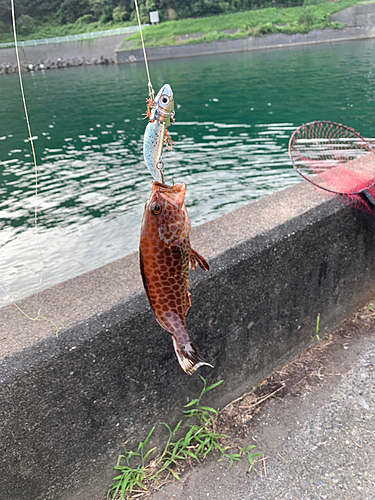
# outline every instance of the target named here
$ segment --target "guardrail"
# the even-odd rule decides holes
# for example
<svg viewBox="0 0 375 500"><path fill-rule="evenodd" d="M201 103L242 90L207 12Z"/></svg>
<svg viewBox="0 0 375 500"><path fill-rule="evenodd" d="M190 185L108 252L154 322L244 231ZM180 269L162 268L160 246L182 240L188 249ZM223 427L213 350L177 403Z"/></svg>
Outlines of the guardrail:
<svg viewBox="0 0 375 500"><path fill-rule="evenodd" d="M18 47L32 46L54 44L67 42L72 41L86 40L91 39L104 37L125 34L130 34L139 31L139 26L128 26L125 27L108 30L99 31L59 37L38 39L39 40L31 40L21 41L17 42ZM0 43L0 48L7 48L16 46L14 42L9 42L5 43ZM141 25L142 29L150 24Z"/></svg>

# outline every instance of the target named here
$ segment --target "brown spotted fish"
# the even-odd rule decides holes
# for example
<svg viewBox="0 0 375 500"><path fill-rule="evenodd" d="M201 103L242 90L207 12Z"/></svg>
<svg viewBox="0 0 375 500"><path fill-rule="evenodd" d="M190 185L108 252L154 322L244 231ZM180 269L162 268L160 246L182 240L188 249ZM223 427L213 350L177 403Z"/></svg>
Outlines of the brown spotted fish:
<svg viewBox="0 0 375 500"><path fill-rule="evenodd" d="M160 325L171 335L176 354L180 365L185 372L190 375L201 365L209 365L201 356L189 337L186 324L185 317L191 304L188 279L189 265L195 270L197 263L203 270L208 270L209 266L204 258L191 248L189 239L190 227L190 222L184 201L187 185L183 183L171 186L155 181L152 185L152 192L146 204L142 223L140 239L140 267L145 291L156 318Z"/></svg>

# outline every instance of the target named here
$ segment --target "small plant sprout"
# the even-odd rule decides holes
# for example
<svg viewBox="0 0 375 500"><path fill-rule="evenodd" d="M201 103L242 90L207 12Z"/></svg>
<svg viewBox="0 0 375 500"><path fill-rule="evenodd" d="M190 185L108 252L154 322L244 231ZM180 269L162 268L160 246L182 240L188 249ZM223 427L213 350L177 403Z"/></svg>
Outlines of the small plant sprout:
<svg viewBox="0 0 375 500"><path fill-rule="evenodd" d="M319 327L320 323L320 313L318 313L316 323L316 331L315 333L316 337L318 340L319 341L320 339L319 334L318 336L320 325Z"/></svg>
<svg viewBox="0 0 375 500"><path fill-rule="evenodd" d="M202 376L203 388L198 398L194 399L184 406L183 412L185 417L194 420L192 424L187 425L185 433L182 437L173 442L183 422L179 421L173 430L164 422L159 423L168 430L169 436L162 452L147 463L147 461L156 448L151 448L146 452L145 448L155 429L155 425L151 430L145 440L139 443L136 453L125 449L124 454L120 455L114 468L120 473L113 479L113 483L108 490L107 498L118 500L133 498L146 494L148 486L156 485L170 473L176 480L181 480L179 476L179 468L188 460L198 463L214 450L218 451L220 455L219 460L229 459L228 469L230 469L235 461L241 460L242 456L247 455L250 467L249 471L253 468L257 458L262 453L252 454L253 445L244 448L225 445L226 435L216 431L216 423L219 411L210 407L201 405L201 400L204 395L221 384L223 379L207 387L206 381ZM230 450L236 450L230 454Z"/></svg>
<svg viewBox="0 0 375 500"><path fill-rule="evenodd" d="M251 451L254 447L255 449L255 445L251 445L244 448L239 447L237 448L241 451L239 452L244 455L247 454L248 459L250 467L249 468L248 472L250 472L253 467L255 471L255 467L254 466L256 461L256 458L262 455L262 453L258 452L260 453L252 454Z"/></svg>

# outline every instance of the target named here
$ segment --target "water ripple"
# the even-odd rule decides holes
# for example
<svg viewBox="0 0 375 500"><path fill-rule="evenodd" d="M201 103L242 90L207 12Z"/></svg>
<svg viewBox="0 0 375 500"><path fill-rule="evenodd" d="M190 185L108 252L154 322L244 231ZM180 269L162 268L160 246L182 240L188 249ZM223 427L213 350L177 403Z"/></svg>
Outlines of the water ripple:
<svg viewBox="0 0 375 500"><path fill-rule="evenodd" d="M0 113L0 249L1 285L16 299L114 260L136 249L144 204L150 194L151 180L142 158L142 145L145 123L142 118L145 106L144 68L140 65L123 66L109 68L97 67L24 76L24 82L38 161L38 230L44 261L42 265L35 236L34 220L35 198L35 176L19 91L12 76L0 80L2 95L8 96ZM151 72L155 89L168 81L175 92L177 121L171 128L171 136L177 144L164 154L166 182L186 182L188 186L186 201L193 226L217 217L233 209L299 181L290 165L287 148L291 132L302 123L318 119L337 121L353 127L367 137L375 137L373 117L375 44L372 40L321 47L310 47L254 53L245 53L152 63Z"/></svg>

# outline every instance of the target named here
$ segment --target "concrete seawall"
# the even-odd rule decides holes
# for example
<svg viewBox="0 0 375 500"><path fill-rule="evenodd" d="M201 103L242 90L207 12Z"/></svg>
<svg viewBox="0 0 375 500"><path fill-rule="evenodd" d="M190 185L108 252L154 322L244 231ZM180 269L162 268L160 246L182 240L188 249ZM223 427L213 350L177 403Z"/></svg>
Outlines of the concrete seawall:
<svg viewBox="0 0 375 500"><path fill-rule="evenodd" d="M29 321L12 305L0 308L0 441L2 445L0 487L0 499L102 500L114 473L111 469L125 442L129 445L144 437L153 424L163 420L173 425L181 416L181 407L199 392L201 385L199 376L187 377L178 366L169 336L157 324L146 302L138 269L138 255L134 253L105 266L60 284L21 301L20 306L33 318L40 308L43 316L52 320L60 327L57 339L53 325L44 321ZM192 306L187 319L189 331L204 357L214 365L214 370L203 366L199 372L211 383L222 378L225 382L206 399L206 403L219 408L238 396L296 355L314 337L317 314L321 315L321 332L335 325L355 307L365 304L374 290L375 276L375 229L373 219L313 190L310 186L301 183L197 227L192 232L192 245L209 260L211 271L191 273Z"/></svg>
<svg viewBox="0 0 375 500"><path fill-rule="evenodd" d="M90 60L102 57L109 59L114 59L116 49L124 39L126 35L115 35L99 38L95 38L87 40L73 41L54 44L21 47L19 50L20 54L20 60L34 65L42 61L46 62L48 60L56 61L59 59L71 60L75 58L84 58ZM16 56L14 48L5 48L0 50L0 63L16 65Z"/></svg>

